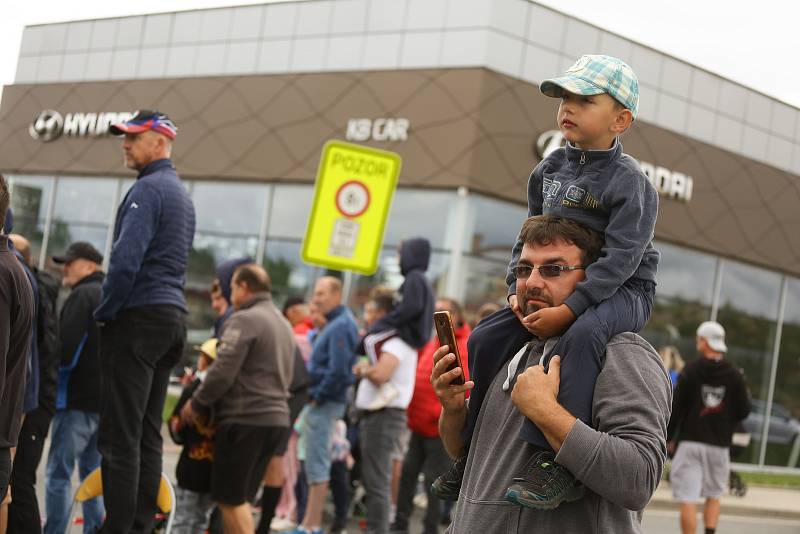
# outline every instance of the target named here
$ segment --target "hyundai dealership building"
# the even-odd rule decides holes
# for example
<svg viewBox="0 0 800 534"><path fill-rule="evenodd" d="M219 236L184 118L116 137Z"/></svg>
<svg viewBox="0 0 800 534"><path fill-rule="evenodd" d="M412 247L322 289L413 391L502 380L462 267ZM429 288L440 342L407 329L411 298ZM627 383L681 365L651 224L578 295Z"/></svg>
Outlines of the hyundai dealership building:
<svg viewBox="0 0 800 534"><path fill-rule="evenodd" d="M557 101L540 95L537 82L564 70L582 53L602 53L624 58L640 76L640 117L622 140L626 152L637 158L662 197L655 241L662 254L655 309L644 335L654 346L677 345L686 359L694 359L694 330L701 321L716 317L728 329L731 360L744 369L754 397L763 401L747 421L754 439L742 462L797 467L800 376L800 122L798 109L696 67L527 0L315 0L30 26L24 31L15 84L4 88L0 110L0 170L11 182L16 231L31 239L41 267L74 240L88 240L108 255L115 208L136 175L123 167L119 140L108 137L108 125L143 107L167 112L179 126L173 159L195 202L198 223L187 283L193 328L205 329L212 319L205 299L217 262L246 254L265 264L273 277L277 299L307 291L321 271L299 259L322 146L334 138L395 151L402 157L403 167L387 226L380 270L374 277L355 276L348 295L354 307L372 283L399 281L394 250L403 237L426 236L435 248L429 273L438 294L456 297L472 312L487 301L504 302L504 271L516 234L526 215L526 183L530 171L546 152L563 143L555 121Z"/></svg>

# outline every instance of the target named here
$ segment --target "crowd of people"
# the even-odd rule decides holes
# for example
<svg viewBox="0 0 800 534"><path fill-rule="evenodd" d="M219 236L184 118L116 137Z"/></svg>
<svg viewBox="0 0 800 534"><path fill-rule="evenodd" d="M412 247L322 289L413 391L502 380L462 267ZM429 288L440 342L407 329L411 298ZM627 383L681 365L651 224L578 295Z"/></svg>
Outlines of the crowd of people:
<svg viewBox="0 0 800 534"><path fill-rule="evenodd" d="M424 533L434 533L454 500L448 532L639 532L642 512L659 483L668 453L675 453L673 487L685 532L694 531L694 501L706 498L706 533L715 531L732 431L751 409L743 378L725 359L725 330L715 322L702 323L695 334L700 359L671 374L656 351L636 333L647 323L654 301L659 253L651 246L659 197L634 160L623 152L619 138L637 117L638 81L625 62L606 56L584 56L562 76L542 82L541 92L560 101L557 121L569 144L546 157L531 174L528 193L529 215L518 232L507 275L507 306L485 305L473 330L457 301L436 295L426 275L432 249L426 238L406 238L397 249L403 282L398 289L373 287L358 320L347 304L342 280L331 273L316 280L308 304L301 295L276 304L269 272L248 257L219 264L209 298L217 316L210 338L196 348L196 370L184 377L185 388L167 424L171 437L183 447L178 464L174 532L266 533L273 529L299 534L321 534L329 492L335 508L329 533L344 532L354 508L364 510L363 529L372 534L407 533L421 474L427 505ZM163 112L143 110L109 130L121 136L125 164L139 174L118 208L108 261L90 243L76 242L52 261L63 266L61 284L70 291L58 314L56 279L34 267L25 237L12 235L8 188L0 177L0 210L7 239L0 239L0 339L2 395L0 407L0 532L38 532L42 524L35 493L36 471L48 432L52 435L46 470L44 532L56 534L67 530L74 466L82 480L100 466L103 496L83 503L84 533L151 533L162 472L162 413L171 372L181 362L186 336L185 274L195 228L194 206L169 157L178 127ZM432 332L434 311L450 311L463 364Z"/></svg>

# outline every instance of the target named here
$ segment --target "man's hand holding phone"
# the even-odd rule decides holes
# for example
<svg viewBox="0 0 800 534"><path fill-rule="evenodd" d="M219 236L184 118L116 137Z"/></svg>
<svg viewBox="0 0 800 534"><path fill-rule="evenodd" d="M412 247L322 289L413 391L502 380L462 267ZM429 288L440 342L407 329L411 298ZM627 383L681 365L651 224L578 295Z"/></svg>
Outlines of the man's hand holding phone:
<svg viewBox="0 0 800 534"><path fill-rule="evenodd" d="M433 354L434 364L431 377L431 384L444 410L451 412L464 410L466 393L475 386L473 381L467 381L462 384L463 378L463 369L459 366L452 367L457 362L455 354L450 351L449 345L443 345Z"/></svg>

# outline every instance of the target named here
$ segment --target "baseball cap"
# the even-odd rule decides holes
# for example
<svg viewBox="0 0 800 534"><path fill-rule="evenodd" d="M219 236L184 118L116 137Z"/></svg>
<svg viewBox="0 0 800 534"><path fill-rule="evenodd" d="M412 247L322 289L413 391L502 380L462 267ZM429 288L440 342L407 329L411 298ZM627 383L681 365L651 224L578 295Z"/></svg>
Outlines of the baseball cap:
<svg viewBox="0 0 800 534"><path fill-rule="evenodd" d="M696 335L706 340L710 348L716 352L724 353L727 352L727 347L725 341L725 330L719 323L712 321L706 321L699 325Z"/></svg>
<svg viewBox="0 0 800 534"><path fill-rule="evenodd" d="M204 342L200 345L195 345L194 349L204 354L213 360L215 360L217 356L217 352L218 338L210 338Z"/></svg>
<svg viewBox="0 0 800 534"><path fill-rule="evenodd" d="M547 96L560 98L564 90L577 95L595 95L607 93L630 111L635 119L638 111L639 93L638 79L632 68L620 59L604 55L582 55L562 76L545 80L540 85L541 92Z"/></svg>
<svg viewBox="0 0 800 534"><path fill-rule="evenodd" d="M112 124L109 128L109 132L113 135L122 135L127 133L136 134L149 130L153 130L166 136L171 139L175 139L178 129L174 122L165 114L155 110L137 110L129 120L123 123Z"/></svg>
<svg viewBox="0 0 800 534"><path fill-rule="evenodd" d="M87 242L76 242L71 244L63 255L57 256L56 255L52 256L52 261L58 264L63 264L71 262L77 259L85 259L101 265L103 261L103 256L94 246Z"/></svg>

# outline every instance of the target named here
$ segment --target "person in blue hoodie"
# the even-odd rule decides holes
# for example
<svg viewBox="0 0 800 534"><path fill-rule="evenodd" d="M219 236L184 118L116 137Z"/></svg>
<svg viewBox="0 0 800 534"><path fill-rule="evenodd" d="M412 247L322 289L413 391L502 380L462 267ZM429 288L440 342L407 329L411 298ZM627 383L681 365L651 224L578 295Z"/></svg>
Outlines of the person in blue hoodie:
<svg viewBox="0 0 800 534"><path fill-rule="evenodd" d="M125 135L122 145L126 167L138 171L137 179L118 208L108 269L102 288L101 302L93 315L100 325L100 351L103 369L103 402L99 431L99 447L102 457L102 479L106 512L102 534L152 531L162 464L161 416L171 369L181 358L186 332L185 317L188 312L184 292L186 267L195 231L195 210L189 195L170 159L177 128L169 117L158 111L140 110L126 123L112 125L109 130L113 135Z"/></svg>
<svg viewBox="0 0 800 534"><path fill-rule="evenodd" d="M387 339L393 330L405 343L416 349L422 348L430 337L433 326L433 316L435 299L433 290L425 275L429 265L431 252L430 242L424 238L419 237L407 239L401 242L398 252L401 273L405 279L399 289L394 309L371 326L368 330L368 335L382 333L380 338ZM365 348L370 351L370 343Z"/></svg>

